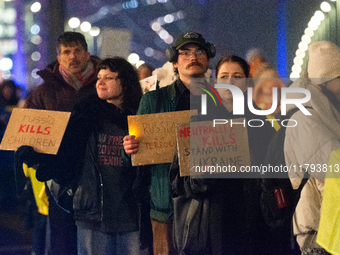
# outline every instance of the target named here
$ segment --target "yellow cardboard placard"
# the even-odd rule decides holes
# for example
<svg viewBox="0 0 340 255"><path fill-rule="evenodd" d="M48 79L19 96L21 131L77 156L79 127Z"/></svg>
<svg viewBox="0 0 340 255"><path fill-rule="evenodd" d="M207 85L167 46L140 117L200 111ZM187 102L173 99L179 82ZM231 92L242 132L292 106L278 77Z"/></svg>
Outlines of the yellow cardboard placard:
<svg viewBox="0 0 340 255"><path fill-rule="evenodd" d="M197 114L197 110L193 111L181 111L161 113L141 115L128 116L129 134L134 135L140 140L138 152L131 156L133 166L142 165L166 163L169 163L173 161L176 143L176 124L181 123L187 123L190 119L190 114Z"/></svg>
<svg viewBox="0 0 340 255"><path fill-rule="evenodd" d="M250 161L247 126L237 124L230 126L231 120L226 124L213 126L213 121L205 121L203 122L195 122L179 124L176 127L177 131L176 133L178 154L180 170L180 176L188 176L192 174L196 175L205 173L210 166L215 167L215 173L217 168L226 171L228 168L235 167L238 172L241 166L250 166ZM233 123L245 123L243 118L238 119L233 119Z"/></svg>
<svg viewBox="0 0 340 255"><path fill-rule="evenodd" d="M65 112L41 110L15 108L12 112L11 116L4 135L0 147L1 150L15 150L23 145L28 145L33 147L38 152L49 154L57 154L60 145L70 116L70 112Z"/></svg>

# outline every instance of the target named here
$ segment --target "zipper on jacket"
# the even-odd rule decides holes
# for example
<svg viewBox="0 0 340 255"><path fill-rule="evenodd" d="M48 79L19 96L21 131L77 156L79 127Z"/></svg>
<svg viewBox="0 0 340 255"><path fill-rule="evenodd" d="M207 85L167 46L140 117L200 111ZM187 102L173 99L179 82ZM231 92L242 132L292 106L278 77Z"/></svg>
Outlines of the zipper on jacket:
<svg viewBox="0 0 340 255"><path fill-rule="evenodd" d="M90 146L88 146L88 149L91 157L93 161L95 167L98 173L98 174L100 181L100 201L101 205L100 214L100 220L102 223L103 219L103 182L102 177L100 173L99 168L97 164L97 162L94 158L93 154L90 148Z"/></svg>

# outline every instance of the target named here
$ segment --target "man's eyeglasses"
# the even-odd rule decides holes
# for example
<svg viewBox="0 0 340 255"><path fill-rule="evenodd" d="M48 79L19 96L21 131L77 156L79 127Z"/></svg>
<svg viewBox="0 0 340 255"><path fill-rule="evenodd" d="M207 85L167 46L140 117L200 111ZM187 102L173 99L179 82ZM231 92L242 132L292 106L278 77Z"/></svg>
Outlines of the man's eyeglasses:
<svg viewBox="0 0 340 255"><path fill-rule="evenodd" d="M183 59L191 59L191 57L192 57L194 53L195 55L198 59L201 59L206 56L206 52L203 50L199 50L194 52L190 51L185 51L177 53L182 56Z"/></svg>

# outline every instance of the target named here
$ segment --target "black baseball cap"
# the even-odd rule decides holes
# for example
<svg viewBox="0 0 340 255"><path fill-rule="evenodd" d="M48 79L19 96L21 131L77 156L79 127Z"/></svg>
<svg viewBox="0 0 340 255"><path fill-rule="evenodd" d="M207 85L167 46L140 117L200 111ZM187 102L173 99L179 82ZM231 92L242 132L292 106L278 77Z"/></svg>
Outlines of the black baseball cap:
<svg viewBox="0 0 340 255"><path fill-rule="evenodd" d="M206 51L208 50L206 42L202 35L198 33L194 32L188 32L184 34L183 34L179 37L177 39L175 43L175 47L177 51L179 49L186 44L191 43L193 43L203 47Z"/></svg>

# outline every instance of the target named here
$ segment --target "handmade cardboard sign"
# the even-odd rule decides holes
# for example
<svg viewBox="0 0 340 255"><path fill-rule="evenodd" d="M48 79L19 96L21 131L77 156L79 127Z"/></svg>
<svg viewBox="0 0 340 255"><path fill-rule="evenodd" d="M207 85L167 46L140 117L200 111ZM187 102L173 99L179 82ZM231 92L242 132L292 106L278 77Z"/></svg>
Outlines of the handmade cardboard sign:
<svg viewBox="0 0 340 255"><path fill-rule="evenodd" d="M131 156L133 166L164 163L168 163L172 162L174 155L176 143L176 124L181 123L187 123L190 119L190 114L197 115L197 110L193 111L181 111L162 113L128 116L129 134L134 135L140 140L138 152Z"/></svg>
<svg viewBox="0 0 340 255"><path fill-rule="evenodd" d="M41 110L15 108L12 112L11 116L4 135L0 147L1 150L17 150L17 148L23 145L28 145L33 147L38 152L49 154L57 154L61 142L70 116L70 112L64 112Z"/></svg>
<svg viewBox="0 0 340 255"><path fill-rule="evenodd" d="M153 76L148 77L142 80L140 80L140 85L141 83L142 89L144 94L148 92L149 91L155 90L156 89L157 81L157 75L153 75Z"/></svg>
<svg viewBox="0 0 340 255"><path fill-rule="evenodd" d="M177 131L176 133L178 154L179 158L180 172L181 176L197 175L209 172L218 173L234 172L239 171L241 166L250 166L250 160L248 140L247 127L239 124L231 125L231 120L226 124L213 126L213 121L205 121L203 122L197 122L178 124L176 127ZM233 119L233 123L244 123L244 118Z"/></svg>

